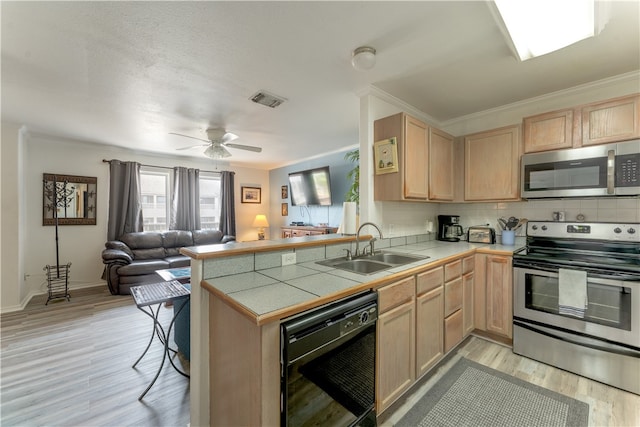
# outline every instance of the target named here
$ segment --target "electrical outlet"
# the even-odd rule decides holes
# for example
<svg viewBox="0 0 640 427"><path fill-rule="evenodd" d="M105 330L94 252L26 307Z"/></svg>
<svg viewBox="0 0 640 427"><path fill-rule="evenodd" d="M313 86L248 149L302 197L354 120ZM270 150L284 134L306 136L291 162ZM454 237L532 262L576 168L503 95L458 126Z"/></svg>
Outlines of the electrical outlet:
<svg viewBox="0 0 640 427"><path fill-rule="evenodd" d="M285 253L287 254L282 254L282 264L283 266L296 264L296 253Z"/></svg>

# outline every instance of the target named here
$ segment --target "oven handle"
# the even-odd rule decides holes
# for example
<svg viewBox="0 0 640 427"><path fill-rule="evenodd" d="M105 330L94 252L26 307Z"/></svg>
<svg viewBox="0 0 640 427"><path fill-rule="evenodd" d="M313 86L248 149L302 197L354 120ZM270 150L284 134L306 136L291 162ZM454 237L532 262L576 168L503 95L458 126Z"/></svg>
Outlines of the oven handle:
<svg viewBox="0 0 640 427"><path fill-rule="evenodd" d="M606 273L598 273L590 269L586 269L589 278L596 278L609 280L613 280L637 282L639 278L637 274L627 274L620 272L609 271ZM557 274L559 269L561 266L553 266L545 264L533 262L529 262L522 260L514 260L513 267L516 268L524 268L541 271L551 272ZM562 265L562 268L567 268L573 270L586 270L584 269Z"/></svg>
<svg viewBox="0 0 640 427"><path fill-rule="evenodd" d="M631 357L640 358L640 351L588 337L571 333L567 333L547 326L545 327L532 324L530 321L521 321L520 318L514 317L513 324L537 333L569 343L597 350Z"/></svg>

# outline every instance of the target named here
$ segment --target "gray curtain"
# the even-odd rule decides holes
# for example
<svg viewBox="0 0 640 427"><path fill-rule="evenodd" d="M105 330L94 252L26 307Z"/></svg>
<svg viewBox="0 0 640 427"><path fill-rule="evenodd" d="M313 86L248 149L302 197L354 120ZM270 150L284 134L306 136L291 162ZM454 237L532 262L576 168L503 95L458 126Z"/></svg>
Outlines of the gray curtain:
<svg viewBox="0 0 640 427"><path fill-rule="evenodd" d="M174 189L172 199L171 219L169 228L175 230L196 230L201 229L199 185L199 170L190 168L180 167L174 167Z"/></svg>
<svg viewBox="0 0 640 427"><path fill-rule="evenodd" d="M220 226L220 230L224 236L225 235L235 236L236 232L235 207L234 202L234 172L228 171L223 171L221 174L221 203Z"/></svg>
<svg viewBox="0 0 640 427"><path fill-rule="evenodd" d="M108 241L115 240L125 233L132 232L143 231L143 221L141 201L140 173L140 164L136 162L122 162L118 160L113 160L109 162L110 164L110 185L109 190Z"/></svg>

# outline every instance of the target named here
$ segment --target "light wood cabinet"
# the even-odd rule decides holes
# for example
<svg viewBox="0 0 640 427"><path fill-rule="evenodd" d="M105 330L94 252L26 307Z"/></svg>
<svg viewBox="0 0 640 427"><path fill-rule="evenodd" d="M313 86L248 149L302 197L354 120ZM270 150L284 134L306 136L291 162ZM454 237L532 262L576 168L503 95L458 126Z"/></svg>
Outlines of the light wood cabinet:
<svg viewBox="0 0 640 427"><path fill-rule="evenodd" d="M527 153L570 148L574 146L574 114L579 122L579 110L576 114L573 109L565 109L523 118L523 127L524 152ZM580 134L580 130L578 127L576 136L579 138Z"/></svg>
<svg viewBox="0 0 640 427"><path fill-rule="evenodd" d="M380 313L377 323L376 409L379 414L386 409L412 385L415 379L415 278L411 277L379 289L379 298L378 305Z"/></svg>
<svg viewBox="0 0 640 427"><path fill-rule="evenodd" d="M489 131L466 136L464 140L465 150L465 200L470 201L495 200L519 200L519 174L520 144L520 126L515 125Z"/></svg>
<svg viewBox="0 0 640 427"><path fill-rule="evenodd" d="M444 352L446 353L463 340L463 285L462 276L463 264L462 259L460 259L444 265Z"/></svg>
<svg viewBox="0 0 640 427"><path fill-rule="evenodd" d="M513 285L512 268L512 257L507 256L489 255L486 258L486 330L501 335L510 339L512 338L512 289Z"/></svg>
<svg viewBox="0 0 640 427"><path fill-rule="evenodd" d="M640 95L630 96L587 105L582 107L582 145L586 146L621 141L632 139L640 137Z"/></svg>
<svg viewBox="0 0 640 427"><path fill-rule="evenodd" d="M374 200L428 200L428 174L426 166L428 162L428 126L419 120L404 113L398 114L374 121L374 139L378 141L396 136L397 143L399 172L383 174L374 176Z"/></svg>
<svg viewBox="0 0 640 427"><path fill-rule="evenodd" d="M474 292L475 294L474 284L475 256L464 257L462 261L463 268L462 269L463 276L462 277L462 295L463 333L465 337L472 332L475 327L474 316Z"/></svg>
<svg viewBox="0 0 640 427"><path fill-rule="evenodd" d="M417 290L416 305L416 379L424 374L440 360L444 353L443 340L444 333L443 292L443 268L439 267L427 272L418 274L416 286Z"/></svg>
<svg viewBox="0 0 640 427"><path fill-rule="evenodd" d="M429 159L428 170L429 200L454 201L454 173L455 169L454 164L454 137L436 128L429 127L429 150L428 155Z"/></svg>

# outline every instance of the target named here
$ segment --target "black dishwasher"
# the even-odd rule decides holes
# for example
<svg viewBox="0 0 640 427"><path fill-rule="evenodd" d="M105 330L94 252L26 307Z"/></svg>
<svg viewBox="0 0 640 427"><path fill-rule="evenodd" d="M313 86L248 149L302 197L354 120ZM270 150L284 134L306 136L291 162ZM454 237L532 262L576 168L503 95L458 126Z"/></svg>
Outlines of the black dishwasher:
<svg viewBox="0 0 640 427"><path fill-rule="evenodd" d="M290 427L308 425L347 426L376 426L375 405L375 364L376 344L377 292L368 292L317 308L285 322L281 326L281 425Z"/></svg>

